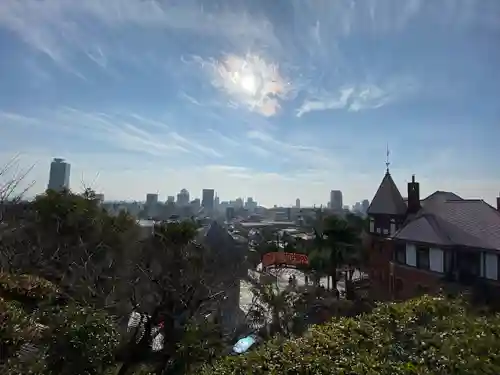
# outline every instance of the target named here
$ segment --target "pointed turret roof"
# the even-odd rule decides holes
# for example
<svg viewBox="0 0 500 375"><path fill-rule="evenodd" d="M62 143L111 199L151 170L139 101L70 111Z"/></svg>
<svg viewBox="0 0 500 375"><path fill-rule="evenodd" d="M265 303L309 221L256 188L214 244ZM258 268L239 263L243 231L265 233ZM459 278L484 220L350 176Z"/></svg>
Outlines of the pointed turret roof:
<svg viewBox="0 0 500 375"><path fill-rule="evenodd" d="M388 171L387 171L370 205L367 210L368 215L380 214L391 215L406 215L407 206L404 201L402 196Z"/></svg>

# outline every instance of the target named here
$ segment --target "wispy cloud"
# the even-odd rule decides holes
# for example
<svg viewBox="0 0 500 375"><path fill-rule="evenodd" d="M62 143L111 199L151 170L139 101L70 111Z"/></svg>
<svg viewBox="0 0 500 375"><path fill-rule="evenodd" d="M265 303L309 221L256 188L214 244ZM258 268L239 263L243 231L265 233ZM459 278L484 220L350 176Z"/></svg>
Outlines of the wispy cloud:
<svg viewBox="0 0 500 375"><path fill-rule="evenodd" d="M30 117L15 113L0 112L0 121L7 126L24 126L28 128L34 125L57 134L67 134L103 142L119 149L132 151L147 154L154 156L170 157L178 155L178 153L195 154L219 158L223 156L220 152L195 140L191 137L186 137L171 129L160 121L145 118L136 114L110 114L95 112L88 112L73 108L65 107L52 112L45 112L36 117Z"/></svg>
<svg viewBox="0 0 500 375"><path fill-rule="evenodd" d="M45 161L41 175L45 180L50 157L63 155L88 176L106 160L106 173L101 174L102 189L112 196L142 195L147 186L164 186L172 194L180 187L217 187L222 194L262 194L271 204L276 197L292 204L296 198L324 201L332 187L343 189L357 199L371 196L381 176L369 174L376 168L384 169L384 150L380 150L380 162L372 160L369 149L385 146L387 136L407 138L412 131L422 133L396 161L408 176L418 163L439 179L443 169L452 174L452 158L443 158L441 170L434 169L424 160L414 161L438 131L451 144L469 144L478 166L497 159L496 137L498 84L495 73L499 57L495 50L500 28L500 7L497 0L465 1L396 0L313 0L268 1L258 5L252 0L84 0L0 1L0 50L7 50L0 75L0 150L35 152ZM448 132L449 126L470 128L468 132ZM472 161L459 167L472 171ZM385 131L394 128L397 120L398 132ZM352 177L364 173L370 178Z"/></svg>
<svg viewBox="0 0 500 375"><path fill-rule="evenodd" d="M196 62L208 73L214 87L218 89L227 96L226 100L228 105L234 108L243 107L269 117L277 114L280 108L280 101L287 99L292 90L292 84L289 79L284 78L277 64L265 61L261 56L250 54L239 56L230 54L223 57L219 60L215 59L204 59L198 56L188 62Z"/></svg>
<svg viewBox="0 0 500 375"><path fill-rule="evenodd" d="M339 157L321 148L314 146L297 144L278 139L270 134L262 131L253 130L247 133L248 139L258 143L256 147L261 150L261 157L265 152L269 153L283 161L290 162L295 170L301 170L313 168L319 168L332 169L340 165L340 161Z"/></svg>
<svg viewBox="0 0 500 375"><path fill-rule="evenodd" d="M383 85L369 84L364 84L348 86L342 88L335 94L324 92L317 94L313 94L312 97L305 100L296 112L297 117L300 117L307 113L312 111L333 110L345 110L353 112L379 108L401 99L403 99L410 94L414 94L417 89L416 83L412 79L407 78L403 79L395 79L390 82Z"/></svg>
<svg viewBox="0 0 500 375"><path fill-rule="evenodd" d="M164 2L127 0L92 0L82 1L50 0L40 1L29 0L25 1L3 1L0 5L0 25L16 33L29 45L47 56L59 65L72 68L70 63L76 52L81 51L90 59L101 66L106 65L106 53L115 51L105 51L106 42L102 37L103 27L108 30L118 29L128 26L156 30L177 30L225 39L233 45L238 45L244 42L264 41L268 44L278 43L273 35L271 25L266 20L248 16L245 12L225 10L204 6L200 2L190 0L179 2L168 1Z"/></svg>

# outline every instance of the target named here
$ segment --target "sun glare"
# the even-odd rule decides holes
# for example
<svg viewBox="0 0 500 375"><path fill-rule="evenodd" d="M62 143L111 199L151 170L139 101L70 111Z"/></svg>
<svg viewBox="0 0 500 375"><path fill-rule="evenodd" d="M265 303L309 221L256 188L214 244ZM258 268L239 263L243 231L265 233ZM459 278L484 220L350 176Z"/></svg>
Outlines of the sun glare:
<svg viewBox="0 0 500 375"><path fill-rule="evenodd" d="M241 78L241 82L240 82L243 89L253 94L254 92L255 94L256 86L256 80L254 76L252 75L246 75Z"/></svg>

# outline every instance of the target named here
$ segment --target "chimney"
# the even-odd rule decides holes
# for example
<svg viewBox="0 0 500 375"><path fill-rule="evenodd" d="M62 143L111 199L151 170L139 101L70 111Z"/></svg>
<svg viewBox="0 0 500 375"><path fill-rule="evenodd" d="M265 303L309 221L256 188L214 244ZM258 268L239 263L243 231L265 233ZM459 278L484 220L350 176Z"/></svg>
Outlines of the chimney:
<svg viewBox="0 0 500 375"><path fill-rule="evenodd" d="M500 192L499 195L497 198L497 210L500 211Z"/></svg>
<svg viewBox="0 0 500 375"><path fill-rule="evenodd" d="M420 202L419 183L415 181L415 175L412 175L412 179L410 183L408 183L408 205L407 214L414 214L416 213L421 209Z"/></svg>

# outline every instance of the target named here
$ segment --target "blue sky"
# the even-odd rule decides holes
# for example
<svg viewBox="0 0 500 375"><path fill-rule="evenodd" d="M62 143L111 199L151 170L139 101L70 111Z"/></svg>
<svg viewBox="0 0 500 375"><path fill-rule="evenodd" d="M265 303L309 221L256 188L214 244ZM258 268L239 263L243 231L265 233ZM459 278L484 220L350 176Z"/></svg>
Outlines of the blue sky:
<svg viewBox="0 0 500 375"><path fill-rule="evenodd" d="M298 196L304 205L327 203L330 189L342 189L346 203L372 197L384 174L387 143L391 151L391 173L405 196L405 184L415 173L424 195L438 190L450 190L467 197L480 197L492 203L500 190L500 98L500 1L348 0L241 0L181 1L97 0L76 1L62 0L3 0L0 5L0 164L19 154L19 169L34 166L26 182L35 181L31 194L45 190L51 157L64 157L72 164L71 187L76 191L87 185L105 194L107 199L144 199L145 193L158 191L163 199L185 187L196 197L203 188L215 188L223 200L251 196L266 205L294 203Z"/></svg>

